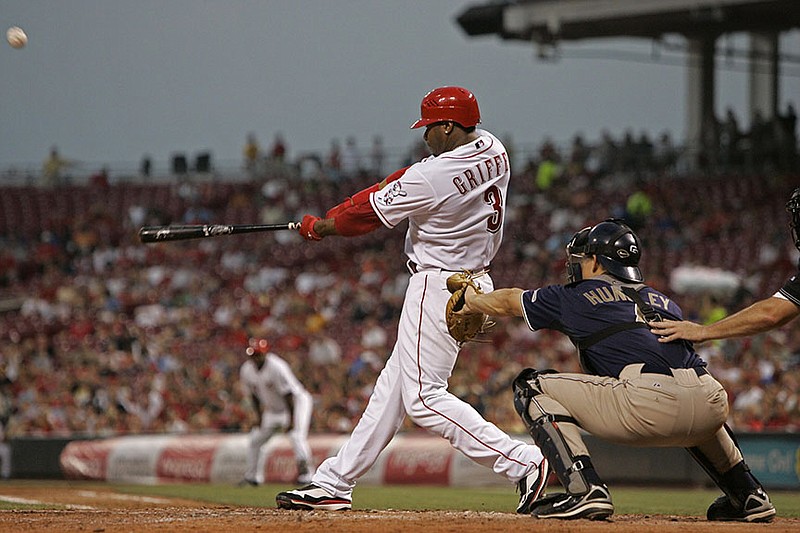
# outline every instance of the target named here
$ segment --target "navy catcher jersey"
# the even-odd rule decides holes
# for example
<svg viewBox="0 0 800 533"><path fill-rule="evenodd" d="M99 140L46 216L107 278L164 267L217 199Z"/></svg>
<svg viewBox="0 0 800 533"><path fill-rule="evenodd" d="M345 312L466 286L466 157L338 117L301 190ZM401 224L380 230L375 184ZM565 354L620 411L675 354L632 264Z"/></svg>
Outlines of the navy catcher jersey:
<svg viewBox="0 0 800 533"><path fill-rule="evenodd" d="M624 323L645 322L640 309L621 289L623 285L616 279L605 275L598 277L566 285L554 285L524 292L522 298L525 319L530 329L552 329L565 333L575 344L609 327ZM691 343L683 341L660 343L655 335L645 326L614 333L583 350L582 357L585 371L602 376L618 377L624 367L631 364L645 363L644 372L669 373L669 368L689 368L705 366L705 362L693 350ZM665 319L682 320L682 312L679 306L665 295L649 287L639 285L641 298Z"/></svg>

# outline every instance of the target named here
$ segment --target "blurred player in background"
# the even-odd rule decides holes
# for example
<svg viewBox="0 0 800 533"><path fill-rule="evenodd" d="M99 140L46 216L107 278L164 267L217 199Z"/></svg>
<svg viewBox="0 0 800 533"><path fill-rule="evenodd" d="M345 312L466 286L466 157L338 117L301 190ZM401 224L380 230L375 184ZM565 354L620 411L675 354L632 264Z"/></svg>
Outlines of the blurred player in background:
<svg viewBox="0 0 800 533"><path fill-rule="evenodd" d="M710 373L689 342L659 343L648 329L648 322L683 316L680 307L667 296L645 285L638 265L641 255L640 241L632 229L618 220L610 219L576 233L567 246L567 283L530 290L508 288L481 295L468 288L463 312L523 317L531 330L550 329L564 332L578 349L583 373L562 373L548 369L525 369L514 381L514 405L531 435L551 464L566 492L548 496L532 504L532 514L539 518L570 519L605 519L614 512L611 495L593 465L580 430L612 442L631 446L654 447L684 447L724 492L707 510L708 520L760 522L772 520L776 512L758 480L751 474L732 433L725 423L729 410L727 392Z"/></svg>
<svg viewBox="0 0 800 533"><path fill-rule="evenodd" d="M287 363L270 350L270 343L265 339L251 339L246 350L248 358L240 368L240 383L244 397L250 397L260 415L260 426L252 429L249 435L249 446L247 460L247 469L240 485L257 485L264 482L263 468L259 461L261 448L276 432L287 431L291 439L297 462L297 483L306 483L310 481L311 453L308 438L313 402L311 395L298 380Z"/></svg>
<svg viewBox="0 0 800 533"><path fill-rule="evenodd" d="M710 340L753 335L765 332L784 325L800 315L800 259L798 265L798 274L793 275L772 297L761 300L738 312L712 324L702 325L687 321L678 321L666 320L652 324L652 332L661 336L659 340L666 343L681 339L698 342ZM785 206L791 216L790 227L795 247L800 251L800 188L796 188Z"/></svg>
<svg viewBox="0 0 800 533"><path fill-rule="evenodd" d="M421 102L421 117L411 128L424 128L424 139L433 155L352 196L326 213L326 219L305 215L299 233L308 240L319 240L330 235L357 236L384 226L392 229L408 220L405 248L410 276L398 327L397 341L375 385L363 415L338 453L322 463L313 476L311 485L276 495L279 508L343 510L351 508L352 492L357 481L372 466L403 423L407 413L418 426L443 437L467 457L516 483L521 493L517 512L526 513L529 505L545 487L547 464L536 446L513 439L481 416L473 407L446 390L461 346L448 333L444 317L449 294L445 281L454 272L467 268L483 274L475 280L488 291L493 282L486 272L501 243L510 170L508 155L502 143L491 133L475 128L481 119L475 95L461 87L440 87L427 94Z"/></svg>

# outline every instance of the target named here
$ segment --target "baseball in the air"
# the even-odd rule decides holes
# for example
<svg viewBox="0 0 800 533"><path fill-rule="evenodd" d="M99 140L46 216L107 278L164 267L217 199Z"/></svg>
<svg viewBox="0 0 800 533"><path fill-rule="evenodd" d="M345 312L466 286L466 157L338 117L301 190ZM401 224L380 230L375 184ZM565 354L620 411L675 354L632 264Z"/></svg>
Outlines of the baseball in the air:
<svg viewBox="0 0 800 533"><path fill-rule="evenodd" d="M8 43L14 48L18 49L23 48L27 44L28 38L25 32L19 26L13 26L8 29L6 34Z"/></svg>

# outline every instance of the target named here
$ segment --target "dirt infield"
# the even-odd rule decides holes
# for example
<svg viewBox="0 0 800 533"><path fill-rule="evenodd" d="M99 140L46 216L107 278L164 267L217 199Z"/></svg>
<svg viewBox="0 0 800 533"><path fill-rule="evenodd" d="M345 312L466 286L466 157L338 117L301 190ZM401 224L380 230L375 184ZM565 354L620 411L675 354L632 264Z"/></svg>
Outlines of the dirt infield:
<svg viewBox="0 0 800 533"><path fill-rule="evenodd" d="M41 488L0 485L0 495L6 502L13 498L19 503L38 505L36 509L0 510L0 530L7 533L64 532L116 533L129 532L166 532L187 531L211 533L287 532L298 533L324 532L329 533L407 533L421 531L428 533L485 533L514 531L535 526L536 533L565 532L575 533L594 532L628 533L657 530L661 533L719 531L732 532L761 531L773 533L800 532L800 519L779 517L771 524L731 524L710 523L700 518L657 515L622 515L605 522L576 521L567 523L543 521L510 513L447 511L393 511L305 512L249 507L234 507L168 498L135 496L102 489L83 490L71 488Z"/></svg>

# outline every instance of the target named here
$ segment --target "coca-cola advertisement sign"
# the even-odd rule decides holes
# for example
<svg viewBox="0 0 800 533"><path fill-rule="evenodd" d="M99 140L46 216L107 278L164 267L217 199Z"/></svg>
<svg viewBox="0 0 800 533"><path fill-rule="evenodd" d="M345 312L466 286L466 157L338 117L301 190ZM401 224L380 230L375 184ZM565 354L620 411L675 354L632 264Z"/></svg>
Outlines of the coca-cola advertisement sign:
<svg viewBox="0 0 800 533"><path fill-rule="evenodd" d="M68 444L61 453L59 461L62 472L67 479L105 480L106 475L109 455L113 447L112 441L75 441Z"/></svg>
<svg viewBox="0 0 800 533"><path fill-rule="evenodd" d="M265 464L265 478L266 482L294 483L297 477L297 469L296 460L293 450L286 448L279 448L272 451L267 457Z"/></svg>
<svg viewBox="0 0 800 533"><path fill-rule="evenodd" d="M451 464L452 452L449 446L431 446L432 442L429 440L423 443L405 442L391 449L386 449L387 457L384 475L384 482L390 484L424 484L447 485L449 481L449 473Z"/></svg>
<svg viewBox="0 0 800 533"><path fill-rule="evenodd" d="M297 475L297 459L291 441L284 436L279 436L269 446L264 463L264 478L266 482L285 483L296 483ZM319 464L338 450L338 441L345 440L341 435L331 439L331 436L318 435L309 437L312 456L311 470L314 471Z"/></svg>
<svg viewBox="0 0 800 533"><path fill-rule="evenodd" d="M220 442L218 438L199 438L191 439L183 438L168 446L161 452L156 465L156 474L159 479L169 480L206 482L210 480L211 466Z"/></svg>

